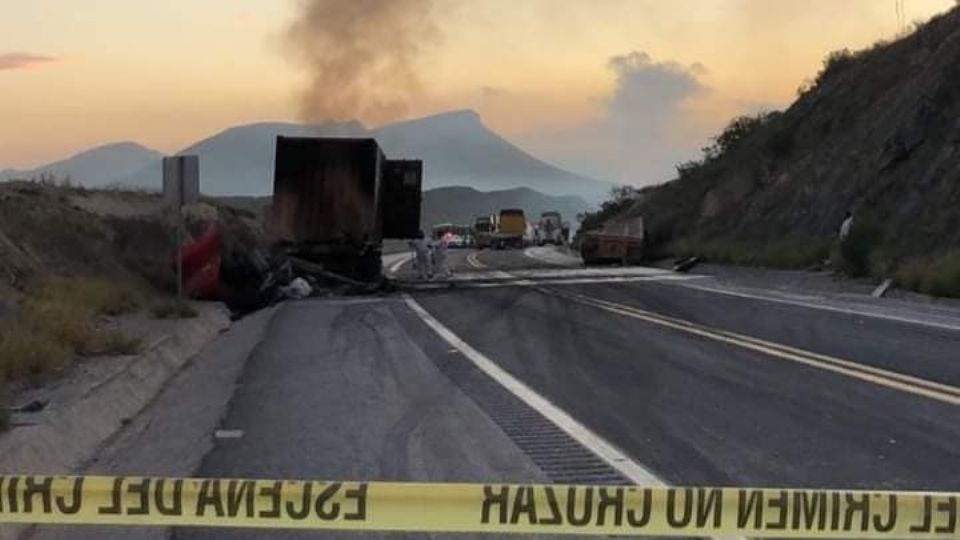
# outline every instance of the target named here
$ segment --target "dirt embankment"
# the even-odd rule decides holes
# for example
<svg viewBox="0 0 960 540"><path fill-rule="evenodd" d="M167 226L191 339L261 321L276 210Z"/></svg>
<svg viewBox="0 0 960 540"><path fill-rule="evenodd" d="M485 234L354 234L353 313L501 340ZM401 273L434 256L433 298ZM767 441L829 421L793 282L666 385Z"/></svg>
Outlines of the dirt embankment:
<svg viewBox="0 0 960 540"><path fill-rule="evenodd" d="M175 277L170 267L174 256L175 232L173 212L165 209L158 194L124 191L106 191L59 187L27 182L0 183L0 291L24 290L36 279L48 276L89 276L128 282L162 291L172 291L175 286ZM191 207L186 213L188 235L199 235L210 221L219 221L225 229L225 240L258 246L262 234L259 222L253 214L210 201Z"/></svg>
<svg viewBox="0 0 960 540"><path fill-rule="evenodd" d="M24 182L0 183L0 386L43 382L65 371L77 358L136 354L145 350L145 338L131 322L140 319L174 318L196 316L195 309L169 300L175 288L175 217L156 194L119 191L97 191ZM213 222L220 223L225 248L234 249L237 244L251 248L262 246L262 232L254 215L214 203L204 202L187 208L187 239L200 234ZM0 389L0 394L10 394L9 390ZM0 413L0 429L5 421Z"/></svg>

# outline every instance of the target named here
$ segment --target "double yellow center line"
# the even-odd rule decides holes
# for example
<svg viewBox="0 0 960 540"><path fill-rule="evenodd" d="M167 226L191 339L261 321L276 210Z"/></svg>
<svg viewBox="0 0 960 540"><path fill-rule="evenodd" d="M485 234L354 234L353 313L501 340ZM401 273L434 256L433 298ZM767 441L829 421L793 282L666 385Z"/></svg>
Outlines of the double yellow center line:
<svg viewBox="0 0 960 540"><path fill-rule="evenodd" d="M854 362L714 328L620 304L554 288L544 287L534 287L540 292L559 297L584 305L621 315L761 353L768 356L790 361L848 376L882 386L954 405L960 405L960 388L917 377Z"/></svg>

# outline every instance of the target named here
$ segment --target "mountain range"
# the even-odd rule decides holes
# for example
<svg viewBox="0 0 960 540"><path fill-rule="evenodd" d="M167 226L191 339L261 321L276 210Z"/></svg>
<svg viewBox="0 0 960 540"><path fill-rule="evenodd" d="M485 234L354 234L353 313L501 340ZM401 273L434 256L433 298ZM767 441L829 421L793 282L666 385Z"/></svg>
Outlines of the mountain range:
<svg viewBox="0 0 960 540"><path fill-rule="evenodd" d="M478 114L472 111L455 111L392 124L371 130L357 122L332 122L316 124L260 123L233 127L190 145L178 153L199 155L201 165L201 190L206 194L218 196L242 195L260 196L272 193L273 161L276 136L372 137L378 140L389 158L421 158L425 161L424 190L452 186L463 186L482 191L505 190L524 187L551 195L575 195L593 203L599 202L608 194L611 184L571 173L537 159L498 135L484 125ZM68 176L73 183L91 187L119 184L137 188L158 189L162 186L160 160L161 154L134 143L118 143L91 149L67 159L26 171L3 171L0 180L37 178L49 173L60 179Z"/></svg>

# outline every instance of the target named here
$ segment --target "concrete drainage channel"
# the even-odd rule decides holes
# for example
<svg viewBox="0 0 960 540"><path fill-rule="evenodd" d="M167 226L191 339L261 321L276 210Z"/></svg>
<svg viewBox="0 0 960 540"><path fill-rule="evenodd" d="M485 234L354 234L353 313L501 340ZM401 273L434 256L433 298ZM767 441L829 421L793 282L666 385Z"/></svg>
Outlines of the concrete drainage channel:
<svg viewBox="0 0 960 540"><path fill-rule="evenodd" d="M455 349L447 349L440 340L430 340L422 345L437 368L481 408L536 465L555 483L597 485L629 485L634 483L539 412L524 402L472 363ZM412 330L421 324L412 313L395 310L398 321Z"/></svg>
<svg viewBox="0 0 960 540"><path fill-rule="evenodd" d="M627 485L631 482L551 422L503 389L475 367L462 362L456 362L457 366L450 363L441 368L448 377L479 405L525 454L556 483L569 484Z"/></svg>

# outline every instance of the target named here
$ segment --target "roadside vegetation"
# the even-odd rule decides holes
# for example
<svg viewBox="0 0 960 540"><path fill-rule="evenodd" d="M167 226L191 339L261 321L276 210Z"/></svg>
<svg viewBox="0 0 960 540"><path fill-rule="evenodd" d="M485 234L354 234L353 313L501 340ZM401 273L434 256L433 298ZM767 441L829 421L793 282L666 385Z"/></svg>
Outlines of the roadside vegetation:
<svg viewBox="0 0 960 540"><path fill-rule="evenodd" d="M582 230L601 227L610 220L643 215L646 235L645 253L651 260L697 256L711 262L790 269L828 269L851 278L880 280L892 278L898 287L930 295L960 297L960 237L957 233L960 177L956 152L944 151L957 143L956 114L960 107L960 90L954 82L959 76L960 11L959 7L903 32L897 39L857 51L843 49L827 54L819 71L797 91L797 100L784 110L735 117L694 159L677 165L674 180L632 192L627 198L617 191L598 211L583 215ZM837 235L847 210L855 214L851 234L841 242Z"/></svg>
<svg viewBox="0 0 960 540"><path fill-rule="evenodd" d="M960 250L954 250L942 254L909 260L900 266L894 274L896 283L901 287L934 296L943 296L960 297Z"/></svg>
<svg viewBox="0 0 960 540"><path fill-rule="evenodd" d="M787 238L768 242L758 243L741 241L730 239L682 239L675 242L669 250L674 257L700 257L711 262L747 266L756 266L782 269L809 268L821 266L830 254L830 242L822 239L810 238Z"/></svg>
<svg viewBox="0 0 960 540"><path fill-rule="evenodd" d="M75 357L103 355L125 355L138 353L142 345L139 339L126 336L117 330L101 328L98 318L125 314L140 310L146 296L134 286L93 278L68 278L57 277L43 279L19 297L19 317L0 323L0 381L14 381L41 382L62 369Z"/></svg>

